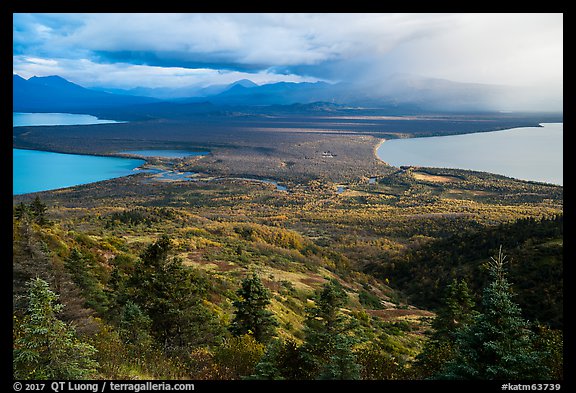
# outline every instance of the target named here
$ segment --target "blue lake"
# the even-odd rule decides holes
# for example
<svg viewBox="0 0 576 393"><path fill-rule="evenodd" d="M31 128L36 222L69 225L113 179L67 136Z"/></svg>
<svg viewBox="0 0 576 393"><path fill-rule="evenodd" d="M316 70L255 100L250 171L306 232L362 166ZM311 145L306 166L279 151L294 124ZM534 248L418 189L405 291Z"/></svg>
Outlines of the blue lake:
<svg viewBox="0 0 576 393"><path fill-rule="evenodd" d="M563 185L563 123L544 123L542 128L532 127L490 132L438 137L386 140L377 150L377 156L386 163L395 166L408 165L468 169L495 173L520 179ZM134 158L106 157L56 153L41 151L13 149L13 195L57 189L111 179L136 173L134 169L144 164L145 160ZM13 113L14 126L95 124L116 122L111 120L102 120L89 115L45 113ZM153 157L177 158L206 155L210 153L179 150L138 150L121 152L142 157ZM172 180L188 180L189 173L182 173ZM281 190L286 188L270 180Z"/></svg>
<svg viewBox="0 0 576 393"><path fill-rule="evenodd" d="M24 126L40 126L63 125L85 125L94 124L117 123L123 123L118 121L101 119L91 115L83 114L57 113L27 113L13 112L13 127Z"/></svg>
<svg viewBox="0 0 576 393"><path fill-rule="evenodd" d="M134 159L57 153L31 150L13 149L13 195L57 189L95 182L133 174L133 170L146 161L139 159ZM121 123L113 120L106 120L84 114L54 113L23 113L13 112L13 126L78 125L113 123Z"/></svg>
<svg viewBox="0 0 576 393"><path fill-rule="evenodd" d="M13 195L64 188L120 177L136 173L132 170L145 163L145 160L114 157L106 157L71 154L65 154L42 151L13 149Z"/></svg>
<svg viewBox="0 0 576 393"><path fill-rule="evenodd" d="M494 173L518 179L563 185L563 123L543 123L541 127L525 127L506 130L449 136L387 140L379 146L376 153L379 159L393 166L418 166L466 169Z"/></svg>

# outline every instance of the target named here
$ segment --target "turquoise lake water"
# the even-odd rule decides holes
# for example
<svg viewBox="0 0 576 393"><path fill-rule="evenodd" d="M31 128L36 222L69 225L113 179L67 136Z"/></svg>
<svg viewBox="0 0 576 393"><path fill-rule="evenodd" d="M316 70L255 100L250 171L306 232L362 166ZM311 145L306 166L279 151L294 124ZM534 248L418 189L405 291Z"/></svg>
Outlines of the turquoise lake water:
<svg viewBox="0 0 576 393"><path fill-rule="evenodd" d="M438 137L387 140L377 150L377 156L386 163L394 166L409 165L466 169L490 172L520 179L563 185L563 123L544 123L542 128L530 127L490 132ZM105 180L137 173L134 169L145 163L142 159L54 153L42 151L13 149L13 195L63 188ZM101 120L89 115L63 114L23 114L13 113L14 126L92 124L100 124L91 122L116 122L111 120ZM156 156L172 158L209 154L205 152L197 152L178 150L140 150L123 152L145 157ZM190 175L186 173L178 176Z"/></svg>
<svg viewBox="0 0 576 393"><path fill-rule="evenodd" d="M145 160L113 157L106 157L57 153L31 150L13 149L13 195L57 189L95 182L133 174L136 167L144 164Z"/></svg>
<svg viewBox="0 0 576 393"><path fill-rule="evenodd" d="M143 159L114 157L107 157L73 154L65 154L42 151L13 149L13 195L58 189L121 177L137 173L134 169L145 163ZM70 125L81 125L111 123L118 123L117 121L100 119L91 115L62 113L15 113L13 115L13 127L24 126ZM179 150L138 150L122 152L143 157L153 157L180 158L192 156L202 156L210 153ZM167 171L147 169L140 172L154 173L158 174L157 180L192 180L187 177L193 173L175 173Z"/></svg>
<svg viewBox="0 0 576 393"><path fill-rule="evenodd" d="M13 195L57 189L95 182L133 174L133 169L143 164L145 160L135 159L57 153L31 150L13 149ZM13 112L13 126L68 125L79 125L113 123L118 123L117 121L100 119L91 115L62 113L21 113Z"/></svg>
<svg viewBox="0 0 576 393"><path fill-rule="evenodd" d="M541 127L525 127L499 131L449 136L385 140L377 150L377 157L390 165L399 167L403 165L466 169L494 173L518 179L563 185L563 123L543 123Z"/></svg>

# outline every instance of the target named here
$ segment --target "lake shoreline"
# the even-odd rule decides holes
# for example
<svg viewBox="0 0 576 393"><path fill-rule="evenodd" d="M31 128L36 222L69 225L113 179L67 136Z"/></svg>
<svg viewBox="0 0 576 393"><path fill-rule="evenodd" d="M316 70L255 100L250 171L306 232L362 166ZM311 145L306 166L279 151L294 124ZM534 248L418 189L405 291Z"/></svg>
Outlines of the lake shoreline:
<svg viewBox="0 0 576 393"><path fill-rule="evenodd" d="M13 150L24 150L69 155L125 159L132 160L145 161L141 164L131 170L135 173L95 181L51 189L41 190L23 193L12 194L14 196L27 195L42 192L47 192L56 191L79 186L83 186L116 179L120 177L128 177L141 174L146 175L150 175L154 181L170 182L185 181L208 181L231 180L238 180L273 185L277 191L283 191L288 192L288 188L277 180L267 178L229 177L203 177L199 172L179 171L171 169L153 168L147 168L147 166L152 166L156 165L149 159L159 158L168 159L180 159L190 157L194 157L201 158L211 153L205 152L206 154L181 157L173 157L147 156L120 152L117 154L127 154L125 155L113 155L117 153L112 153L108 155L100 154L66 153L55 151L13 148ZM167 174L175 175L179 178L164 178Z"/></svg>
<svg viewBox="0 0 576 393"><path fill-rule="evenodd" d="M422 161L410 162L418 153L414 150L410 153L413 158L407 158L405 163L398 164L399 156L390 155L390 161L396 161L396 164L390 164L381 157L384 153L379 153L387 140L382 138L375 146L374 151L374 155L380 162L397 168L406 167L436 168L439 169L456 169L460 170L482 172L504 176L519 181L533 182L563 187L563 184L559 184L554 180L532 179L517 177L520 175L508 173L514 168L512 166L506 167L499 171L479 167L473 168L477 165L471 158L469 168L465 165L437 165L437 163L422 163ZM451 135L437 136L417 136L406 138L391 138L391 140L409 140L413 141L417 140L421 141L425 138L432 139L430 147L426 152L434 147L433 142L442 141L447 144L448 137L484 136L491 137L492 134L497 136L506 131L512 132L522 130L527 133L533 129L544 128L548 125L550 132L557 131L552 127L562 127L563 133L563 122L556 122L554 123L539 123L537 127L515 127L507 129L482 131L478 132ZM438 160L448 162L452 158L444 156L440 157L432 155ZM538 135L545 139L555 141L548 135ZM423 161L431 160L431 157L425 157ZM409 149L411 146L403 146L402 149ZM512 137L520 137L514 134ZM476 150L480 147L476 145ZM531 135L523 135L524 137ZM420 145L420 149L424 148ZM420 155L417 159L421 159Z"/></svg>
<svg viewBox="0 0 576 393"><path fill-rule="evenodd" d="M177 161L175 170L200 173L210 176L237 177L255 177L263 179L274 179L283 184L295 185L318 181L322 183L349 184L361 183L368 177L382 178L398 171L395 167L386 164L374 153L382 144L398 138L402 139L414 136L451 135L469 134L483 125L482 130L500 128L506 124L521 126L533 121L538 124L547 117L521 115L511 118L497 114L493 117L488 115L459 115L452 121L446 116L433 120L396 121L388 119L367 124L361 122L345 124L338 122L338 116L319 125L308 123L311 118L288 116L270 119L266 118L251 119L222 117L208 119L198 116L182 121L176 120L168 122L152 121L118 124L98 124L88 129L71 125L46 128L40 126L15 127L13 134L13 147L27 150L35 150L66 154L75 154L108 157L128 157L118 153L124 150L163 149L210 151L208 156ZM147 164L155 164L161 161L144 157ZM288 120L290 124L282 128L278 122ZM333 152L334 156L328 157L322 152Z"/></svg>
<svg viewBox="0 0 576 393"><path fill-rule="evenodd" d="M92 125L115 124L127 123L129 121L121 120L107 119L94 115L86 113L52 112L13 112L13 128L20 127L34 127L38 126L45 127L56 127L70 125L83 126Z"/></svg>
<svg viewBox="0 0 576 393"><path fill-rule="evenodd" d="M385 143L387 139L381 138L380 139L376 145L374 147L373 152L373 156L378 160L387 165L390 165L384 161L378 156L377 152L380 147Z"/></svg>
<svg viewBox="0 0 576 393"><path fill-rule="evenodd" d="M13 169L12 186L13 196L48 191L52 191L90 184L133 175L137 174L135 170L146 165L147 161L139 158L133 158L93 154L65 153L43 150L13 148ZM86 159L91 160L86 163Z"/></svg>
<svg viewBox="0 0 576 393"><path fill-rule="evenodd" d="M70 155L91 156L98 157L115 158L136 159L140 159L146 161L144 158L129 157L125 156L113 155L116 153L89 153L73 152L47 148L37 149L30 148L24 147L25 148L13 146L13 149L22 150L53 153Z"/></svg>

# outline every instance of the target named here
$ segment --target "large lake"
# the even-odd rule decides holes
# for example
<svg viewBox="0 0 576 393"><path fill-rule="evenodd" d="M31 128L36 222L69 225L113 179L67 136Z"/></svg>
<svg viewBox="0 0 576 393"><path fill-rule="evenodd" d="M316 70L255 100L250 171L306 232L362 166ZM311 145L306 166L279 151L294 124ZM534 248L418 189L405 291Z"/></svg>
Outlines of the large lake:
<svg viewBox="0 0 576 393"><path fill-rule="evenodd" d="M100 119L94 116L85 114L55 113L27 113L13 112L13 127L24 126L40 126L63 125L85 125L94 124L117 123L123 123L121 122L112 120Z"/></svg>
<svg viewBox="0 0 576 393"><path fill-rule="evenodd" d="M531 127L490 132L438 137L388 140L377 149L377 156L386 163L395 166L408 165L468 169L494 173L525 180L538 181L563 185L563 123L544 123L541 128ZM133 174L135 169L146 161L139 159L66 154L41 151L13 149L13 195L63 188L100 181ZM104 120L88 115L56 113L13 113L14 126L61 125L114 123L114 120ZM207 152L192 152L155 150L124 152L142 156L182 157L189 155L203 155Z"/></svg>
<svg viewBox="0 0 576 393"><path fill-rule="evenodd" d="M145 160L135 159L57 153L42 151L13 149L13 195L63 188L100 181L133 174L133 169L143 164ZM13 126L68 125L78 125L114 123L118 121L99 119L91 115L62 113L21 113L13 112Z"/></svg>
<svg viewBox="0 0 576 393"><path fill-rule="evenodd" d="M133 174L136 167L144 164L145 160L113 157L106 157L71 154L65 154L42 151L13 149L13 194L15 195L63 188L100 181Z"/></svg>
<svg viewBox="0 0 576 393"><path fill-rule="evenodd" d="M13 195L58 189L125 176L136 173L134 169L144 164L144 160L137 158L105 157L75 154L64 154L44 151L13 149ZM119 123L118 121L101 119L90 115L82 114L56 113L21 113L13 112L13 126L81 125L111 123ZM182 158L192 156L202 156L210 153L180 150L138 150L120 152L142 157ZM155 173L158 180L190 180L191 173L179 173L163 170L146 169L140 172Z"/></svg>
<svg viewBox="0 0 576 393"><path fill-rule="evenodd" d="M386 140L377 150L377 157L390 165L399 167L404 165L466 169L494 173L518 179L563 185L563 123L543 123L541 127L524 127L498 131L449 136Z"/></svg>

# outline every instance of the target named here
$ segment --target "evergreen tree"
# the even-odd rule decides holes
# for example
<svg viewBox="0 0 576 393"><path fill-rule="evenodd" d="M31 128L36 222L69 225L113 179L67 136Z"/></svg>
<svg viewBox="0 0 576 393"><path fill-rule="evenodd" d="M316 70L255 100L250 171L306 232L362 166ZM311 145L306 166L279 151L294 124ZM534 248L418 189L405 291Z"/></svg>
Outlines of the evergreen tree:
<svg viewBox="0 0 576 393"><path fill-rule="evenodd" d="M276 327L278 323L273 313L265 309L270 303L270 294L257 275L254 273L242 281L241 288L236 292L239 298L232 303L236 308L234 314L235 316L230 327L230 331L236 336L241 336L245 334L251 334L259 343L266 343L274 336Z"/></svg>
<svg viewBox="0 0 576 393"><path fill-rule="evenodd" d="M24 202L20 202L14 209L14 215L16 219L20 220L24 220L30 217L31 215L30 209L28 205L27 206Z"/></svg>
<svg viewBox="0 0 576 393"><path fill-rule="evenodd" d="M470 324L477 314L474 310L475 305L465 280L459 281L454 279L451 284L447 287L443 305L437 310L436 317L432 324L433 333L426 342L422 351L416 358L416 362L413 369L414 374L418 378L429 378L441 371L445 364L455 356L455 343L457 332Z"/></svg>
<svg viewBox="0 0 576 393"><path fill-rule="evenodd" d="M48 221L46 217L47 207L44 203L43 204L38 196L36 196L30 205L30 211L36 222L40 225L44 225L48 223Z"/></svg>
<svg viewBox="0 0 576 393"><path fill-rule="evenodd" d="M14 216L19 222L19 230L22 237L23 244L25 244L26 249L30 251L31 245L31 229L32 217L29 206L22 202L20 202L14 209Z"/></svg>
<svg viewBox="0 0 576 393"><path fill-rule="evenodd" d="M120 336L124 342L135 347L147 347L151 345L152 339L149 332L152 322L150 318L141 310L139 306L131 301L128 301L123 310L119 326L119 332Z"/></svg>
<svg viewBox="0 0 576 393"><path fill-rule="evenodd" d="M255 370L255 374L251 376L252 379L267 380L299 380L306 379L307 372L304 368L304 364L302 358L302 352L299 347L294 341L289 339L285 341L279 339L275 339L269 343L264 355L256 366Z"/></svg>
<svg viewBox="0 0 576 393"><path fill-rule="evenodd" d="M28 304L27 312L22 321L17 320L14 328L13 369L15 379L86 379L95 374L98 364L92 359L96 351L94 347L84 342L79 339L73 326L69 325L58 319L56 315L64 306L56 303L58 295L51 291L47 282L41 279L37 278L29 281Z"/></svg>
<svg viewBox="0 0 576 393"><path fill-rule="evenodd" d="M108 304L107 296L103 289L102 285L99 281L94 268L94 262L89 256L85 256L76 246L71 251L69 256L65 261L65 267L70 273L74 282L80 289L86 301L86 305L100 313L106 312Z"/></svg>
<svg viewBox="0 0 576 393"><path fill-rule="evenodd" d="M255 373L248 379L263 380L284 380L282 372L278 366L279 353L282 345L278 339L271 342L266 349L265 353L255 367Z"/></svg>
<svg viewBox="0 0 576 393"><path fill-rule="evenodd" d="M356 356L351 349L355 341L352 337L338 333L334 338L332 345L332 353L327 364L323 368L323 369L318 379L341 380L355 380L360 378L361 367L357 362Z"/></svg>
<svg viewBox="0 0 576 393"><path fill-rule="evenodd" d="M304 364L303 369L308 371L307 378L348 379L358 379L360 368L352 351L352 346L356 341L349 333L357 326L339 310L347 303L347 296L340 284L334 279L325 284L316 299L315 306L311 308L305 321L305 341L301 348L303 352L302 357Z"/></svg>
<svg viewBox="0 0 576 393"><path fill-rule="evenodd" d="M134 274L137 263L137 259L125 254L118 254L112 261L112 269L106 286L103 290L108 300L108 305L107 316L109 320L118 322L120 319L126 305L130 301L134 291L129 289L130 277Z"/></svg>
<svg viewBox="0 0 576 393"><path fill-rule="evenodd" d="M209 344L218 341L222 333L220 324L213 313L203 304L206 283L190 269L183 266L180 258L170 258L171 242L168 236L163 235L158 241L150 245L141 255L140 261L136 265L134 272L126 284L127 296L119 297L131 299L151 320L151 332L165 348L182 348L187 345L194 344Z"/></svg>
<svg viewBox="0 0 576 393"><path fill-rule="evenodd" d="M438 309L435 320L432 325L435 331L434 338L440 339L453 340L455 337L455 332L459 329L470 324L477 314L474 310L475 303L465 280L458 281L455 278L450 285L448 285L444 301L444 305Z"/></svg>
<svg viewBox="0 0 576 393"><path fill-rule="evenodd" d="M511 288L506 278L504 267L505 258L500 247L498 258L492 258L488 268L492 280L484 290L482 301L482 312L467 326L457 333L457 347L455 357L447 366L441 377L451 379L472 379L503 380L540 379L548 377L549 371L544 367L542 353L536 350L534 344L535 335L531 332L529 324L521 317L521 310L512 300Z"/></svg>

